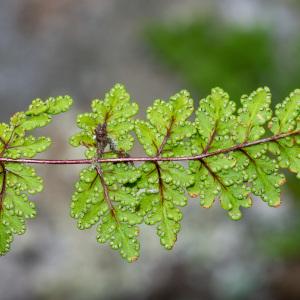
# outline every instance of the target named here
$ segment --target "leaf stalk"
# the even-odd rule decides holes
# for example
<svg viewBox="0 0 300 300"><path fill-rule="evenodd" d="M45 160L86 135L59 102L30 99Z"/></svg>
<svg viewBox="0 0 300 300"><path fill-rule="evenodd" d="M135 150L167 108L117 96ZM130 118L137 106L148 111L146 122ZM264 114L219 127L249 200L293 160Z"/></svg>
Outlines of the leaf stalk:
<svg viewBox="0 0 300 300"><path fill-rule="evenodd" d="M128 157L110 158L88 159L57 159L14 159L10 158L0 157L0 163L15 163L34 164L57 165L78 165L100 163L109 163L144 162L173 161L184 161L199 160L218 155L240 150L246 148L253 146L270 142L274 142L284 138L300 135L300 130L296 130L282 133L253 141L235 145L227 148L215 150L215 151L204 153L198 155L178 157L162 157L158 156L152 157Z"/></svg>

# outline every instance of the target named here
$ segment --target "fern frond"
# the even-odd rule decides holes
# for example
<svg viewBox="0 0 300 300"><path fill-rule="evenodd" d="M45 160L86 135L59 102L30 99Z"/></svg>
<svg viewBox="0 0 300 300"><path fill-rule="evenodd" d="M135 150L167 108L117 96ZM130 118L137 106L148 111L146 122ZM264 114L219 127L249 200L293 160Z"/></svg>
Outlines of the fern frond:
<svg viewBox="0 0 300 300"><path fill-rule="evenodd" d="M228 210L232 219L240 219L242 215L239 207L251 207L251 193L260 197L270 205L276 207L280 205L280 187L285 181L284 175L279 172L279 167L286 167L282 162L282 156L279 157L279 165L275 158L269 155L268 148L279 155L279 146L287 141L291 142L294 138L289 137L263 144L250 147L243 147L243 145L259 139L265 135L267 122L272 118L272 112L270 108L271 100L271 95L268 88L259 88L249 96L245 95L241 98L242 107L235 113L234 104L229 105L228 95L219 89L212 90L212 95L205 100L200 101L195 123L198 130L196 135L192 137L193 153L203 153L220 149L235 145L241 145L236 151L226 153L226 159L231 160L232 164L227 162L221 163L220 156L209 157L198 162L190 162L191 169L197 179L195 185L189 188L191 196L200 196L201 204L205 207L210 207L215 199L219 198L223 208ZM296 120L299 116L299 98L295 91L286 103L277 107L276 114L282 118L274 118L269 125L275 136L293 131L296 127ZM284 148L282 155L288 155L289 151L293 152L293 165L297 170L297 156L300 152L295 143L291 143L289 148ZM222 166L215 168L211 163L215 161L220 162ZM227 115L223 109L227 106L233 107ZM286 115L293 115L295 120L286 117Z"/></svg>
<svg viewBox="0 0 300 300"><path fill-rule="evenodd" d="M77 119L77 124L81 131L70 138L70 142L73 147L83 146L89 149L86 153L86 158L93 158L97 145L95 138L95 133L96 127L100 124L107 124L107 137L111 139L116 149L120 151L130 151L133 146L134 139L130 133L134 126L134 122L130 118L138 113L138 104L130 102L130 96L126 91L124 85L116 84L105 96L104 100L96 99L92 101L92 112L90 113L80 114Z"/></svg>
<svg viewBox="0 0 300 300"><path fill-rule="evenodd" d="M286 180L280 169L288 169L300 178L300 90L296 90L276 107L274 117L271 107L271 94L268 88L260 88L249 95L242 96L240 109L236 109L235 103L229 99L229 95L220 88L212 89L211 94L199 102L194 121L190 119L194 111L193 101L187 91L182 91L171 97L169 101L157 100L147 110L147 120L133 120L138 111L138 104L132 103L124 86L117 84L103 98L92 101L91 112L78 115L77 122L80 131L70 138L70 145L84 147L86 159L54 160L32 159L35 155L46 150L51 142L49 138L27 135L28 131L47 125L55 114L66 111L72 103L70 96L51 98L46 101L35 99L27 111L17 113L10 119L10 124L0 123L0 254L6 254L15 234L23 234L25 230L25 220L36 216L35 205L28 199L28 195L40 192L44 186L42 180L28 164L90 164L81 171L71 202L71 216L76 220L79 229L88 229L97 224L97 242L107 243L130 263L139 257L140 247L138 236L140 223L155 226L162 246L167 249L172 249L177 239L183 214L180 208L187 205L187 193L193 198L199 197L201 206L209 209L217 199L233 220L240 220L243 208L249 208L258 196L270 206L276 207L280 205L280 187ZM128 152L134 147L134 133L148 156L131 158ZM178 163L188 161L188 165Z"/></svg>
<svg viewBox="0 0 300 300"><path fill-rule="evenodd" d="M274 135L279 134L283 132L290 132L296 130L300 130L300 90L298 89L293 92L286 98L282 104L277 104L275 112L275 116L269 124L269 128ZM288 137L274 142L269 144L269 150L273 153L278 156L278 163L281 168L288 168L292 172L297 174L297 178L300 178L300 139L299 134L298 136Z"/></svg>
<svg viewBox="0 0 300 300"><path fill-rule="evenodd" d="M43 187L43 182L41 177L37 176L34 168L20 163L12 163L0 162L0 180L1 184L0 199L0 255L4 255L9 251L11 243L15 234L21 235L25 232L26 226L24 220L34 218L36 214L35 204L28 199L29 194L35 194L42 191ZM0 157L13 159L26 158L31 158L44 151L50 146L51 142L50 138L46 137L42 137L36 138L30 135L26 135L27 132L39 127L42 127L50 123L53 115L64 112L69 109L72 103L72 99L67 96L63 97L51 98L45 101L38 99L33 101L27 111L17 113L11 118L10 124L0 123Z"/></svg>
<svg viewBox="0 0 300 300"><path fill-rule="evenodd" d="M139 244L137 237L139 231L137 225L143 220L135 212L138 202L136 199L136 188L129 187L140 177L140 171L132 165L124 164L98 164L95 162L92 166L83 170L80 176L80 180L76 185L76 191L73 195L71 209L71 216L78 220L78 227L81 229L87 229L93 226L94 224L99 223L97 230L98 234L97 239L99 243L109 242L110 246L114 249L119 251L122 257L129 261L133 261L137 259L139 255ZM104 100L94 100L92 103L92 113L83 114L78 116L77 122L78 126L82 131L70 138L71 145L76 146L83 145L88 149L85 153L88 158L92 158L96 161L100 152L101 157L115 157L126 155L133 145L133 138L130 134L134 124L131 117L137 113L138 109L137 104L130 102L130 97L122 85L117 84L106 95ZM101 136L104 140L97 141L97 129L99 125L106 129ZM99 152L100 145L105 147Z"/></svg>
<svg viewBox="0 0 300 300"><path fill-rule="evenodd" d="M236 159L232 153L228 153L208 158L190 162L190 169L195 177L195 184L187 189L192 197L200 196L200 202L203 207L210 207L216 199L219 199L222 207L229 212L230 218L237 220L241 218L240 207L251 207L251 200L249 196L249 188L245 185L243 171L245 166L237 163ZM235 103L229 100L229 95L219 88L214 88L210 96L205 99L200 100L199 107L196 113L195 127L197 128L197 132L192 136L192 145L193 153L207 153L234 145L234 140L237 139L237 118L234 113L236 109Z"/></svg>
<svg viewBox="0 0 300 300"><path fill-rule="evenodd" d="M180 222L182 218L182 213L176 206L185 206L187 203L187 199L184 194L184 188L193 183L193 178L189 172L182 166L177 163L169 162L155 162L153 163L146 163L141 166L142 176L138 183L138 187L142 191L140 195L140 209L138 213L144 217L146 224L157 226L157 233L160 238L161 244L167 249L171 249L174 245L177 239L177 235L180 230ZM148 155L166 157L170 155L169 151L176 148L179 143L186 143L186 139L190 137L194 131L192 124L187 120L193 112L193 101L187 91L182 91L170 98L169 102L158 100L155 101L153 106L148 108L147 115L149 122L141 121L137 121L135 125L135 130L138 138ZM182 155L190 153L187 146L185 151Z"/></svg>

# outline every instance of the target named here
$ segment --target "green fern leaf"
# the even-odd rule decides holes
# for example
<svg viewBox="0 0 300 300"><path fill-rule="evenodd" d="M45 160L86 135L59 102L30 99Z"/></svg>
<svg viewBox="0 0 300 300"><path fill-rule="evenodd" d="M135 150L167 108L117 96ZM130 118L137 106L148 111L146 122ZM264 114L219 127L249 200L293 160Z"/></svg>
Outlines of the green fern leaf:
<svg viewBox="0 0 300 300"><path fill-rule="evenodd" d="M16 113L11 119L11 125L15 127L15 133L21 136L25 135L25 131L29 131L38 128L43 127L47 125L51 122L51 116L46 113L42 113L38 115L34 114L27 115L24 113Z"/></svg>
<svg viewBox="0 0 300 300"><path fill-rule="evenodd" d="M244 171L246 180L250 183L252 193L260 197L270 205L275 207L280 205L280 186L285 182L284 175L278 173L279 167L275 160L270 159L267 155L267 149L266 145L260 145L237 151L234 156L239 162L247 165ZM242 143L256 140L260 138L264 135L265 131L264 125L272 118L272 112L270 108L271 100L271 95L269 89L265 87L266 88L260 88L255 91L249 96L243 96L241 100L242 108L238 110L237 127L237 142Z"/></svg>
<svg viewBox="0 0 300 300"><path fill-rule="evenodd" d="M35 156L39 153L43 152L51 145L51 141L50 138L44 137L34 138L36 137L30 136L26 136L26 137L18 139L12 142L5 154L5 157L13 158L16 159L21 157L25 158L31 158Z"/></svg>
<svg viewBox="0 0 300 300"><path fill-rule="evenodd" d="M97 238L99 243L109 242L112 248L119 251L122 257L130 262L136 260L139 255L139 244L137 237L139 231L137 226L143 219L135 213L138 203L136 199L136 188L129 187L142 175L138 169L128 164L94 164L81 172L80 180L76 185L76 190L72 198L71 211L71 216L78 220L78 229L87 229L98 223ZM79 115L77 119L77 124L81 131L71 137L70 144L76 147L83 146L87 148L85 156L91 159L103 158L122 157L132 148L134 140L130 132L134 126L132 118L138 111L138 105L130 102L130 96L122 85L117 84L105 96L104 100L93 100L92 105L92 112ZM101 142L97 138L97 130L99 126L103 129Z"/></svg>
<svg viewBox="0 0 300 300"><path fill-rule="evenodd" d="M238 111L238 116L237 120L238 124L237 129L237 142L241 143L243 142L257 140L265 133L264 126L266 122L270 120L272 116L272 112L270 108L271 101L271 97L270 90L266 87L264 88L260 88L253 92L250 96L244 95L241 99L242 107Z"/></svg>
<svg viewBox="0 0 300 300"><path fill-rule="evenodd" d="M50 98L46 101L46 105L48 106L47 114L51 115L55 115L63 113L69 110L73 102L72 98L69 96L59 96L55 98L52 97Z"/></svg>
<svg viewBox="0 0 300 300"><path fill-rule="evenodd" d="M25 220L30 219L35 217L36 211L34 203L28 200L28 194L35 194L42 191L43 187L42 178L36 175L35 169L27 165L19 163L9 163L1 162L0 168L0 255L4 255L9 251L11 243L15 234L22 235L26 230ZM45 137L36 138L30 135L27 137L26 132L33 129L47 125L52 119L52 115L65 111L69 108L72 102L71 98L67 97L59 97L44 101L38 99L34 100L26 112L20 112L13 115L9 124L0 123L0 156L4 158L16 159L21 158L31 158L44 151L50 146L51 142L49 138Z"/></svg>
<svg viewBox="0 0 300 300"><path fill-rule="evenodd" d="M11 187L15 187L21 191L28 191L28 193L33 194L37 193L42 191L43 187L43 185L42 178L36 175L35 169L29 166L22 164L11 163L7 163L5 167L6 171L8 172L7 177L7 185Z"/></svg>
<svg viewBox="0 0 300 300"><path fill-rule="evenodd" d="M206 208L210 207L216 199L220 200L222 208L229 211L229 215L232 219L237 220L241 218L240 207L251 207L251 201L248 188L244 183L243 164L238 164L234 156L230 152L229 154L210 157L197 161L190 162L190 169L195 177L195 183L187 189L189 193L192 197L200 197L200 204ZM216 88L212 90L211 95L206 98L201 100L196 115L195 125L197 131L192 138L192 150L194 154L206 153L231 146L235 137L235 132L237 121L235 114L235 104L229 100L229 96L221 88Z"/></svg>
<svg viewBox="0 0 300 300"><path fill-rule="evenodd" d="M13 235L10 229L9 230L9 226L5 225L1 220L0 225L0 255L4 255L5 254L10 250L10 246L13 240Z"/></svg>
<svg viewBox="0 0 300 300"><path fill-rule="evenodd" d="M280 187L285 181L284 175L278 172L279 167L275 160L268 156L266 144L244 148L242 147L237 151L225 154L226 158L231 160L233 164L222 162L220 155L203 159L198 162L191 162L190 167L195 176L195 184L188 189L192 197L200 196L201 204L205 207L210 207L215 199L219 198L223 208L229 211L229 215L236 220L242 216L239 207L250 207L251 201L249 191L260 197L271 206L278 206L280 202ZM272 112L270 108L271 96L268 88L260 88L248 96L243 96L241 100L242 106L238 111L238 116L234 115L234 105L230 103L228 96L220 89L213 89L211 96L204 100L200 101L199 108L196 114L196 121L197 133L192 138L193 154L206 153L257 140L265 134L265 124L272 118ZM220 165L217 169L213 164L217 160ZM294 146L292 151L298 151ZM288 114L293 109L289 109Z"/></svg>
<svg viewBox="0 0 300 300"><path fill-rule="evenodd" d="M10 123L14 130L14 133L20 136L24 136L26 131L28 131L48 125L52 121L52 116L67 111L70 107L74 101L68 96L60 96L56 98L50 98L44 102L40 99L33 100L32 104L31 104L26 112L19 112L13 115Z"/></svg>
<svg viewBox="0 0 300 300"><path fill-rule="evenodd" d="M285 183L285 179L284 175L278 172L279 167L276 160L272 159L267 156L267 145L260 145L258 146L254 146L247 149L242 150L239 155L244 155L248 161L248 165L245 171L245 178L251 185L251 190L253 194L259 196L263 200L267 202L271 206L276 207L280 205L280 186Z"/></svg>
<svg viewBox="0 0 300 300"><path fill-rule="evenodd" d="M300 129L300 90L298 89L293 92L284 100L282 104L277 104L275 112L275 116L269 124L269 127L273 134L277 134L289 132ZM288 168L292 172L296 173L298 178L300 178L300 141L299 135L294 137L288 137L269 144L269 150L274 154L278 155L278 163L281 168Z"/></svg>
<svg viewBox="0 0 300 300"><path fill-rule="evenodd" d="M137 202L134 198L134 192L131 188L124 186L127 183L136 181L140 174L139 170L131 166L123 164L116 165L110 164L103 164L100 170L100 166L93 166L83 169L80 175L80 180L76 185L76 191L73 196L71 207L71 216L78 220L78 229L87 229L100 222L97 229L98 233L97 240L101 243L109 241L112 248L120 251L121 256L131 262L137 259L139 255L139 244L137 240L138 227L134 225L141 223L141 218L134 213Z"/></svg>
<svg viewBox="0 0 300 300"><path fill-rule="evenodd" d="M138 111L138 106L130 101L130 97L123 85L117 84L105 95L104 100L92 100L91 112L82 114L77 117L77 125L81 130L70 138L70 144L75 147L84 146L87 160L79 160L74 163L87 163L91 165L82 170L72 198L70 214L77 222L78 228L82 230L97 226L97 242L107 243L129 262L135 261L139 255L140 245L138 240L139 224L155 225L162 246L167 249L172 249L177 239L183 214L180 208L187 205L186 191L193 197L199 197L201 206L209 209L217 199L233 220L238 220L242 217L241 208L251 207L253 194L257 196L274 208L280 204L280 187L285 181L285 177L279 172L279 168L287 168L300 178L300 90L295 90L283 103L276 106L275 115L272 119L271 96L269 88L259 88L251 94L242 96L241 107L236 112L236 105L222 89L216 87L208 97L200 101L194 123L189 119L194 110L193 101L187 91L182 91L171 97L169 101L155 100L153 105L147 109L147 121L133 120ZM13 114L8 125L0 122L0 255L4 255L9 250L15 234L22 235L26 229L26 220L36 217L35 204L29 199L29 195L39 193L43 187L42 178L37 175L35 169L23 163L68 163L73 164L74 160L55 161L24 159L34 157L48 148L51 142L49 138L27 135L28 131L50 124L53 116L69 109L73 99L67 96L45 100L37 99L32 102L27 111ZM130 159L128 151L132 149L134 143L133 130L148 156L144 158ZM265 136L267 124L273 136ZM189 161L188 167L175 161ZM143 162L137 167L133 166L135 161Z"/></svg>
<svg viewBox="0 0 300 300"><path fill-rule="evenodd" d="M182 166L176 163L166 162L158 162L154 163L145 163L140 166L142 173L138 186L142 192L139 196L140 204L139 214L144 217L145 223L149 225L156 225L161 244L167 249L171 249L174 245L177 239L177 235L180 230L180 222L182 218L182 213L176 206L185 206L187 202L183 187L193 184L193 176ZM179 149L178 145L185 145L186 141L193 133L195 129L188 120L193 111L193 101L190 97L189 92L183 91L171 97L169 103L161 100L156 100L153 106L149 107L147 111L147 117L150 122L138 121L135 124L135 130L138 138L146 153L151 156L159 156L166 157L171 155L175 152L181 155L189 154L189 150Z"/></svg>
<svg viewBox="0 0 300 300"><path fill-rule="evenodd" d="M271 131L275 134L292 131L298 126L299 129L300 116L299 118L300 112L300 91L298 88L288 96L283 102L276 105L275 116L272 120L269 125Z"/></svg>
<svg viewBox="0 0 300 300"><path fill-rule="evenodd" d="M104 100L95 99L92 103L92 112L79 115L77 119L77 125L82 131L71 137L70 142L71 146L83 146L96 150L97 144L94 138L96 126L100 124L106 124L107 135L109 139L111 139L116 149L127 152L132 148L134 140L130 133L135 125L130 118L138 113L138 104L130 102L130 96L126 91L124 85L116 84L105 96ZM88 151L87 158L92 157Z"/></svg>

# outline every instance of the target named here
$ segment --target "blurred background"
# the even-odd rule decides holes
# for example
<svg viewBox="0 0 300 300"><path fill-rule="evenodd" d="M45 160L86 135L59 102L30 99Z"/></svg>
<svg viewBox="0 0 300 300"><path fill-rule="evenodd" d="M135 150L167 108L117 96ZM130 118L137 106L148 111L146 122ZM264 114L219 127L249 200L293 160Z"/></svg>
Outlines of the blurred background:
<svg viewBox="0 0 300 300"><path fill-rule="evenodd" d="M42 132L53 137L54 143L46 158L78 158L83 155L81 150L75 150L68 146L68 137L76 131L75 120L77 113L89 110L90 100L102 96L116 82L124 83L135 101L141 105L140 117L144 117L145 108L156 98L166 98L183 88L189 89L196 101L207 95L212 87L220 86L230 93L233 100L238 101L242 93L249 93L259 86L268 85L272 90L274 103L281 101L292 90L300 87L300 2L296 0L184 0L127 0L44 0L2 0L0 4L0 121L7 121L13 112L24 110L33 98L69 94L76 100L73 110L55 119L54 123ZM12 250L7 256L0 258L0 300L113 299L182 299L186 300L203 299L300 299L300 208L299 185L292 176L283 191L281 208L273 209L257 198L252 209L244 211L244 218L238 222L230 221L225 212L220 209L218 203L210 211L200 208L198 200L190 200L189 207L184 208L185 215L178 241L173 251L167 253L159 244L154 228L142 227L141 238L141 257L138 262L129 265L107 246L96 244L94 228L84 232L77 230L75 222L69 217L69 205L74 183L78 177L79 167L39 167L39 174L45 177L45 191L36 197L39 215L36 220L28 222L28 230L25 236L17 237L12 245ZM137 148L133 154L141 154Z"/></svg>

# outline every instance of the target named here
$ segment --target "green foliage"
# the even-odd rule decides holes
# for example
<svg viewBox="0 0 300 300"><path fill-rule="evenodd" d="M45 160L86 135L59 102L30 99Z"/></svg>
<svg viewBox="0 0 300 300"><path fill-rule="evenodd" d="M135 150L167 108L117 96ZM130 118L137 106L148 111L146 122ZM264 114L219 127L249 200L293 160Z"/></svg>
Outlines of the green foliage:
<svg viewBox="0 0 300 300"><path fill-rule="evenodd" d="M137 237L139 231L136 225L141 223L142 219L135 212L137 205L136 194L136 188L131 188L130 185L135 182L140 175L140 171L133 166L126 164L109 164L111 163L99 164L95 163L90 167L82 170L80 176L80 180L76 185L76 190L72 198L71 211L71 216L78 220L78 229L87 229L99 222L97 230L98 234L97 239L99 243L109 242L110 246L120 252L121 256L131 262L137 259L139 255L139 244ZM78 127L83 130L71 137L70 142L73 146L84 146L87 148L86 157L96 159L103 156L107 158L121 156L133 147L133 137L129 134L135 125L131 117L137 113L138 109L137 104L130 102L130 97L122 85L117 84L105 96L104 100L95 99L92 103L92 112L79 115L77 119ZM102 141L97 141L96 134L98 124L105 125L106 131ZM97 152L99 145L104 145L101 155Z"/></svg>
<svg viewBox="0 0 300 300"><path fill-rule="evenodd" d="M195 184L188 189L192 197L200 196L202 206L210 207L215 199L219 199L223 208L228 211L231 218L238 221L242 215L239 207L250 207L252 202L250 192L260 197L271 206L278 206L280 202L280 190L279 186L283 184L285 180L283 175L278 172L279 167L277 161L268 157L266 144L243 148L227 154L223 157L217 156L198 161L192 161L189 166L197 179ZM273 114L270 108L271 96L268 88L260 88L249 96L245 95L241 99L242 106L235 115L235 104L229 100L228 95L219 89L214 89L209 97L200 101L195 123L198 130L196 134L192 137L193 153L200 153L212 151L237 144L241 144L257 140L265 134L264 126Z"/></svg>
<svg viewBox="0 0 300 300"><path fill-rule="evenodd" d="M241 92L252 91L255 87L267 84L274 93L273 104L279 102L290 90L299 85L300 73L300 34L295 31L292 38L283 46L281 33L274 32L273 27L257 24L252 27L248 24L244 27L230 22L224 22L215 14L214 14L205 19L194 18L195 20L184 22L176 22L169 24L155 22L147 27L146 38L148 43L160 62L167 65L171 71L181 78L186 85L191 87L196 94L206 94L216 83L226 89L230 93L232 101L238 101ZM294 165L293 172L296 173L299 168L299 161L297 157L299 151L294 144L293 148L288 147L286 153L281 151L282 165L288 165L291 159ZM298 180L291 174L287 174L287 187L295 205L299 206L299 187ZM295 248L300 252L300 243L295 244ZM275 145L273 151L280 153ZM290 229L285 233L288 237ZM298 135L295 139L300 139ZM295 231L300 229L295 227ZM300 1L291 1L296 3ZM294 167L298 164L298 168ZM279 196L279 189L277 195Z"/></svg>
<svg viewBox="0 0 300 300"><path fill-rule="evenodd" d="M70 142L72 146L76 147L81 145L87 147L86 156L88 158L92 158L95 154L97 147L94 137L96 128L98 124L107 124L107 135L113 142L116 148L120 151L129 151L133 145L133 138L129 132L133 129L134 123L130 118L138 113L138 104L130 102L130 97L123 85L117 84L106 94L104 100L95 99L92 103L92 112L90 113L80 114L77 119L77 124L81 131L70 138Z"/></svg>
<svg viewBox="0 0 300 300"><path fill-rule="evenodd" d="M36 214L35 204L28 199L29 194L35 194L42 191L43 185L42 178L36 175L35 169L24 164L16 163L8 163L0 162L0 179L1 183L0 202L0 255L4 255L9 251L11 242L13 241L13 235L17 234L20 235L24 233L26 228L25 220L34 218ZM72 105L72 99L67 96L64 97L51 98L45 101L38 99L33 101L26 112L17 112L11 119L9 124L0 123L0 157L17 159L20 158L31 158L44 151L52 144L49 137L40 137L36 138L26 133L36 128L45 126L51 122L52 116L66 111Z"/></svg>
<svg viewBox="0 0 300 300"><path fill-rule="evenodd" d="M229 213L232 219L237 220L241 218L240 207L251 207L251 202L248 189L244 182L244 176L243 171L245 168L244 164L238 164L233 154L229 154L212 157L202 160L190 162L190 169L195 177L195 184L188 188L189 194L193 197L200 196L200 202L203 207L210 207L218 197L222 206L225 210L229 210ZM195 125L197 131L192 138L192 143L193 153L205 153L230 146L234 144L238 134L237 117L233 114L235 111L235 104L229 100L229 96L222 90L218 88L212 90L212 94L205 99L201 100L196 115Z"/></svg>
<svg viewBox="0 0 300 300"><path fill-rule="evenodd" d="M167 249L171 249L174 245L177 239L177 235L180 229L180 222L182 218L182 213L177 206L185 206L187 203L187 199L184 194L184 188L193 183L193 178L185 168L177 163L169 162L158 162L154 163L146 163L141 166L142 176L138 182L138 186L142 191L139 196L140 202L140 208L138 213L144 217L146 224L151 225L157 224L157 233L160 238L161 244ZM171 151L173 156L177 154L176 149L177 143L185 143L185 140L190 137L194 131L191 123L187 120L193 112L193 101L187 91L183 91L171 97L169 103L161 100L156 100L153 106L149 107L147 111L147 117L150 122L140 121L136 121L135 128L136 134L146 153L151 156L169 156Z"/></svg>
<svg viewBox="0 0 300 300"><path fill-rule="evenodd" d="M273 134L278 134L281 132L287 132L300 129L300 90L298 89L293 92L286 98L282 104L277 104L275 112L275 116L270 123L269 126ZM296 173L298 178L300 178L300 144L299 135L294 137L288 137L284 139L279 140L273 143L269 144L269 150L278 156L279 166L282 168L288 168L292 172Z"/></svg>
<svg viewBox="0 0 300 300"><path fill-rule="evenodd" d="M70 141L73 146L83 145L89 149L87 157L96 160L92 166L82 171L71 205L71 216L78 220L79 229L87 229L98 222L98 242L108 241L113 249L118 249L123 257L132 262L139 256L139 244L137 240L138 229L137 225L143 222L148 225L155 225L162 246L170 250L175 244L183 215L179 208L187 205L186 191L193 197L199 197L201 206L208 208L218 199L233 221L242 217L241 207L247 208L251 206L253 195L258 196L271 206L278 206L280 202L280 187L285 181L284 176L279 173L279 167L293 170L298 167L296 160L299 156L297 140L299 132L283 139L277 137L284 133L292 133L299 128L299 90L292 93L290 98L276 108L276 116L272 120L271 95L268 88L259 88L251 94L242 96L241 107L237 110L236 105L222 89L216 87L208 97L200 101L194 123L189 119L194 111L193 101L187 91L182 91L165 101L158 99L147 110L147 121L139 120L134 121L130 118L137 112L137 106L129 102L130 97L122 86L116 85L106 96L104 101L94 100L92 104L93 113L79 115L77 122L82 131L72 137ZM123 154L132 148L132 143L127 147L120 147L119 142L124 134L127 140L133 141L130 135L133 125L137 138L150 159L137 167L122 163L97 163L96 158L129 157ZM270 141L263 141L250 147L247 143L255 142L265 137L268 121L274 135ZM289 149L274 155L274 144L285 142L289 141ZM188 168L171 160L174 156L179 158L191 156ZM294 151L293 161L289 160L289 165L282 163L286 151ZM105 137L99 140L97 129L103 127L107 128ZM202 155L196 160L196 155Z"/></svg>
<svg viewBox="0 0 300 300"><path fill-rule="evenodd" d="M135 168L129 165L123 164L103 164L100 171L96 170L101 166L93 166L83 169L80 175L80 179L76 186L76 191L73 195L71 209L71 216L78 220L78 229L87 229L100 222L97 229L98 233L97 239L99 243L109 242L110 246L114 249L119 250L121 255L130 262L136 260L139 255L139 244L137 240L138 230L136 224L141 223L141 218L135 214L135 210L137 202L135 199L134 189L126 186L127 183L134 182L140 175L139 171Z"/></svg>
<svg viewBox="0 0 300 300"><path fill-rule="evenodd" d="M285 181L283 174L278 174L278 166L277 162L266 155L267 149L266 145L259 145L248 149L244 149L236 153L236 158L244 163L247 167L245 171L245 177L251 184L251 190L253 194L259 196L271 206L276 206L280 205L280 187ZM265 132L264 126L270 119L272 115L272 112L270 108L271 100L271 95L268 88L259 89L251 94L249 97L245 96L241 99L242 107L238 112L237 132L238 136L237 138L238 142L253 141L262 137Z"/></svg>
<svg viewBox="0 0 300 300"><path fill-rule="evenodd" d="M250 94L241 97L241 104L238 109L227 93L219 88L212 89L211 94L204 99L200 100L193 121L194 104L188 92L184 90L174 95L167 101L157 99L147 110L147 120L133 120L138 111L138 106L130 101L130 97L123 85L117 84L105 95L104 100L92 100L92 112L78 115L77 122L80 131L70 138L71 146L84 146L86 159L77 162L91 164L81 171L79 180L76 184L71 204L71 215L77 222L78 228L84 230L97 225L97 242L107 243L129 262L133 262L139 257L140 247L138 237L140 223L155 226L161 245L167 249L172 249L179 235L183 214L180 208L187 205L188 194L193 198L199 197L201 206L209 209L217 199L233 220L239 220L242 216L242 208L249 208L252 204L254 196L259 197L270 206L277 207L280 203L280 187L285 181L285 176L279 171L286 168L300 176L300 90L295 90L283 103L276 106L274 117L271 108L271 95L268 88L260 88ZM0 124L0 177L2 183L0 193L0 254L8 252L14 234L22 234L25 230L25 220L36 215L35 205L28 199L28 195L40 192L43 188L42 179L24 162L38 162L18 159L30 158L43 151L50 145L50 139L45 137L36 138L26 134L30 130L47 125L51 121L52 115L66 111L73 101L68 97L59 97L45 101L35 100L26 112L17 113L11 119L10 124ZM131 159L128 152L134 147L133 132L149 157ZM72 159L58 163L75 163ZM181 164L177 161L188 161L188 164ZM136 167L133 162L137 160L140 162Z"/></svg>

